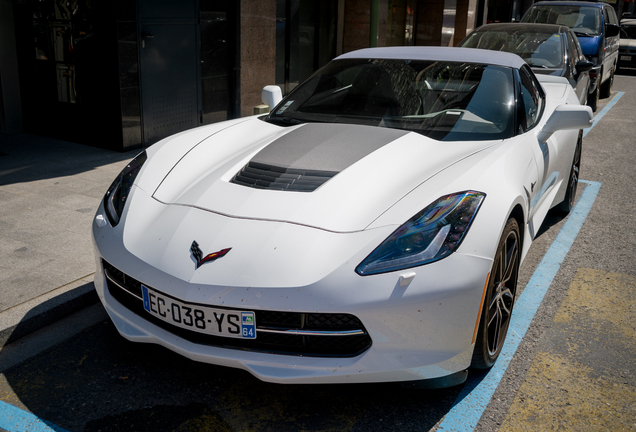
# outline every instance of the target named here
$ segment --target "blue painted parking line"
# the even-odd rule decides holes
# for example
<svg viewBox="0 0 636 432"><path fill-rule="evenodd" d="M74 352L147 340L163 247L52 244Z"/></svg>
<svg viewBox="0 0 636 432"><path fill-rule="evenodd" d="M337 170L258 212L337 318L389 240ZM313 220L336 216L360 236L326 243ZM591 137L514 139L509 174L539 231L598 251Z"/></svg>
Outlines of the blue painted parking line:
<svg viewBox="0 0 636 432"><path fill-rule="evenodd" d="M618 92L614 97L601 111L602 112L597 113L594 119L592 126L584 130L583 137L585 137L593 128L607 113L626 92Z"/></svg>
<svg viewBox="0 0 636 432"><path fill-rule="evenodd" d="M505 344L496 363L490 371L469 378L453 406L437 429L441 431L472 431L476 426L500 382L510 363L546 293L588 214L600 189L601 183L589 181L579 180L587 185L575 207L522 293L514 310ZM626 92L618 92L614 97L595 117L592 125L583 131L584 138Z"/></svg>
<svg viewBox="0 0 636 432"><path fill-rule="evenodd" d="M469 378L453 406L437 429L439 431L472 431L476 426L500 382L521 342L544 297L588 215L600 189L601 183L582 180L579 182L587 185L574 208L520 296L514 309L507 337L501 353L497 361L490 371Z"/></svg>
<svg viewBox="0 0 636 432"><path fill-rule="evenodd" d="M69 432L53 424L42 420L36 416L28 412L18 408L10 404L0 401L0 428L5 430L8 432Z"/></svg>

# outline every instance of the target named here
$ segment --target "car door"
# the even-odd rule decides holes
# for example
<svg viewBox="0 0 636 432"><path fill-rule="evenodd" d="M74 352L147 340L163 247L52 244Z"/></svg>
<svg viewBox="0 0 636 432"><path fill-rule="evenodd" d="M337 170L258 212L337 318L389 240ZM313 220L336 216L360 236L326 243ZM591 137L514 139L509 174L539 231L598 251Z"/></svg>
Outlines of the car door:
<svg viewBox="0 0 636 432"><path fill-rule="evenodd" d="M535 218L542 221L549 208L549 204L546 200L552 190L558 183L560 172L559 150L556 146L558 142L553 135L546 142L542 142L535 138L531 143L538 174L535 183L531 183L526 191L530 199L529 212L529 217L531 221ZM545 96L542 88L528 66L524 65L519 72L519 82L520 94L518 100L522 101L524 111L519 112L522 130L528 131L537 126L545 114Z"/></svg>
<svg viewBox="0 0 636 432"><path fill-rule="evenodd" d="M527 70L524 65L520 70L518 78L519 86L517 101L519 105L518 114L518 120L521 131L525 133L532 130L538 123L544 110L545 100L540 91L533 74ZM534 214L544 192L541 191L545 177L545 168L549 159L549 153L547 153L547 146L543 146L535 138L529 141L532 148L533 158L533 163L529 165L524 177L524 188L529 202L528 211L529 220L531 220Z"/></svg>
<svg viewBox="0 0 636 432"><path fill-rule="evenodd" d="M604 71L610 72L613 66L617 63L620 40L620 35L609 37L607 37L607 24L619 25L618 19L612 6L605 5L603 11L603 33L605 37L605 47L606 51L603 63L604 65Z"/></svg>
<svg viewBox="0 0 636 432"><path fill-rule="evenodd" d="M589 73L585 72L580 73L577 69L576 66L579 61L585 60L585 57L582 52L579 42L569 28L565 33L567 41L567 55L568 78L576 93L579 101L582 105L586 104L588 91L590 82Z"/></svg>

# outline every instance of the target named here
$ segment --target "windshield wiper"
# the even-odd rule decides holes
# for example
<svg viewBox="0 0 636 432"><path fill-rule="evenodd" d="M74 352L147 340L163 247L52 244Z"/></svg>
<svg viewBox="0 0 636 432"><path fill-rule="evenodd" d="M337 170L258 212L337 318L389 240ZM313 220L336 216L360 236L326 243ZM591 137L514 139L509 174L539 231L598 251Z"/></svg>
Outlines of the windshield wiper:
<svg viewBox="0 0 636 432"><path fill-rule="evenodd" d="M305 121L294 118L286 116L277 116L273 117L271 116L265 120L267 121L267 122L280 124L285 125L295 125L305 123L307 122Z"/></svg>
<svg viewBox="0 0 636 432"><path fill-rule="evenodd" d="M581 36L590 37L594 36L593 34L585 32L575 31L574 32L576 36Z"/></svg>

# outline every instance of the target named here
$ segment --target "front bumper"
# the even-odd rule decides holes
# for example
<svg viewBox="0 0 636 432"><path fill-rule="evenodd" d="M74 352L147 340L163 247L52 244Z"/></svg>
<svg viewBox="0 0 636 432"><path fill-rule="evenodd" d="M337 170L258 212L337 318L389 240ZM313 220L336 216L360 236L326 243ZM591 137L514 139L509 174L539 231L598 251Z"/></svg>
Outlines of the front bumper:
<svg viewBox="0 0 636 432"><path fill-rule="evenodd" d="M636 68L636 49L633 48L628 51L619 52L618 63L616 64L620 67Z"/></svg>
<svg viewBox="0 0 636 432"><path fill-rule="evenodd" d="M596 91L599 81L601 74L601 67L602 66L598 65L594 67L589 71L590 83L588 90L588 94L592 94Z"/></svg>
<svg viewBox="0 0 636 432"><path fill-rule="evenodd" d="M188 280L160 270L127 249L121 231L95 222L93 228L96 262L95 286L101 300L120 334L132 341L158 344L195 361L243 369L264 381L280 383L346 383L408 381L444 377L465 370L470 364L483 289L493 260L456 253L438 262L406 271L361 277L353 269L369 253L368 246L362 242L359 250L341 265L327 271L321 277L306 285L280 287L249 285L209 285L194 277ZM358 345L340 352L290 352L274 347L267 350L257 342L251 347L248 342L237 346L189 337L167 326L152 322L143 310L132 308L111 292L104 268L104 260L122 272L151 287L187 302L244 310L260 312L277 311L294 314L346 315L358 318L367 337L357 340ZM320 236L318 243L329 242L343 235L295 226L298 235ZM409 285L400 286L399 278L406 273L416 274ZM376 234L379 243L393 228ZM221 217L209 214L210 219Z"/></svg>

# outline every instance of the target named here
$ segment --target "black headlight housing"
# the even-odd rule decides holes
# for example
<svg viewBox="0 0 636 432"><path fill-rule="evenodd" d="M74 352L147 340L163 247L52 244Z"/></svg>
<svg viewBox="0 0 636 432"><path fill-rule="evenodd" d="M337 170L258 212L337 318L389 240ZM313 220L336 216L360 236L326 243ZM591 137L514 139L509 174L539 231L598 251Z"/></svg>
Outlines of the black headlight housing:
<svg viewBox="0 0 636 432"><path fill-rule="evenodd" d="M104 196L104 205L105 211L110 223L113 227L118 224L124 208L127 199L133 184L141 168L147 159L146 151L143 151L132 160L122 171L113 182Z"/></svg>
<svg viewBox="0 0 636 432"><path fill-rule="evenodd" d="M402 270L438 261L452 254L461 244L486 196L483 192L472 191L464 191L439 198L397 229L379 246L357 266L355 271L360 275L364 276Z"/></svg>

